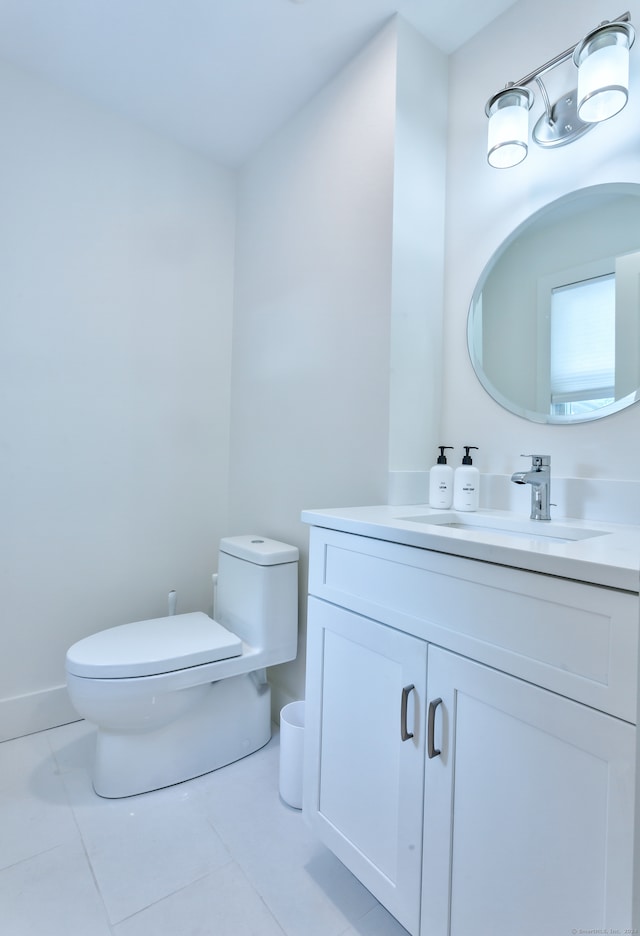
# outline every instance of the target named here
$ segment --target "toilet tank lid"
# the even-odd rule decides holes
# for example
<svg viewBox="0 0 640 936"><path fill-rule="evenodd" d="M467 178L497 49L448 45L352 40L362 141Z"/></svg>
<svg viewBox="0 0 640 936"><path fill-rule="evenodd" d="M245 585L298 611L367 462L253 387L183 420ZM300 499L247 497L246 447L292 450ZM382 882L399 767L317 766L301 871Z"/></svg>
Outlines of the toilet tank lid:
<svg viewBox="0 0 640 936"><path fill-rule="evenodd" d="M278 541L257 535L242 535L220 539L220 547L221 552L261 565L272 565L289 563L298 561L299 553L297 548Z"/></svg>

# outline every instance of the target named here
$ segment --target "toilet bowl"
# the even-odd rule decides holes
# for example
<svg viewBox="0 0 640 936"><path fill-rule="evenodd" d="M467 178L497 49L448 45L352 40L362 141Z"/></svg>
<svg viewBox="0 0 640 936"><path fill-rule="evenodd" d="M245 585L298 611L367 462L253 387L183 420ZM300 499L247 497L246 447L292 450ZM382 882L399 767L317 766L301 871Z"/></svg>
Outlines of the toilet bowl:
<svg viewBox="0 0 640 936"><path fill-rule="evenodd" d="M66 653L67 692L78 713L97 726L96 749L92 775L94 790L103 797L116 798L150 791L199 776L249 754L266 744L271 736L270 688L266 676L266 667L294 659L297 653L298 549L260 536L225 537L220 543L215 620L198 611L116 626L77 641Z"/></svg>

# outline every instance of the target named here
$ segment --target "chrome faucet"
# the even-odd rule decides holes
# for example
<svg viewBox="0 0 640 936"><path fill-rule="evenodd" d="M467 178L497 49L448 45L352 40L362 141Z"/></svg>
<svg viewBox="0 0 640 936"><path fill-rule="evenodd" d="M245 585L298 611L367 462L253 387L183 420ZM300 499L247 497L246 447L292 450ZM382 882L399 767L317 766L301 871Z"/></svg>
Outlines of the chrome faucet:
<svg viewBox="0 0 640 936"><path fill-rule="evenodd" d="M511 481L517 484L531 484L531 509L530 520L550 520L550 488L551 484L550 471L550 455L524 455L521 457L530 457L532 461L530 470L512 473Z"/></svg>

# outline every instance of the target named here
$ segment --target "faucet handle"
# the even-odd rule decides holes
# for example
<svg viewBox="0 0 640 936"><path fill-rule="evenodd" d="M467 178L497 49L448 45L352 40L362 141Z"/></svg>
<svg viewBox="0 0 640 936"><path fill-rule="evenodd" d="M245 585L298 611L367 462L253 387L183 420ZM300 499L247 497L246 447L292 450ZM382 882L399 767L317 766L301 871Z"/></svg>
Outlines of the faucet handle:
<svg viewBox="0 0 640 936"><path fill-rule="evenodd" d="M528 457L532 459L532 467L537 468L550 466L550 455L525 454L521 454L521 457Z"/></svg>

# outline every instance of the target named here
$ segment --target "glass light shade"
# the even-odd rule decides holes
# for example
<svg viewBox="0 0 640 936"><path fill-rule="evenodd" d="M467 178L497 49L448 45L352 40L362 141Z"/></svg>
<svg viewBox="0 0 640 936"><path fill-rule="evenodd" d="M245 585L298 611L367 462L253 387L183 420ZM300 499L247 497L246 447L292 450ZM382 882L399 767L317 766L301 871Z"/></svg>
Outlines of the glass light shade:
<svg viewBox="0 0 640 936"><path fill-rule="evenodd" d="M628 23L609 23L590 33L574 51L574 61L578 68L578 115L581 120L590 123L600 122L613 116L625 107L627 102L629 79L629 49L635 37L633 29Z"/></svg>
<svg viewBox="0 0 640 936"><path fill-rule="evenodd" d="M513 87L500 92L490 99L485 110L489 118L488 135L488 153L487 158L490 165L496 168L507 168L517 165L526 157L528 150L528 112L532 102L531 93L525 88Z"/></svg>

